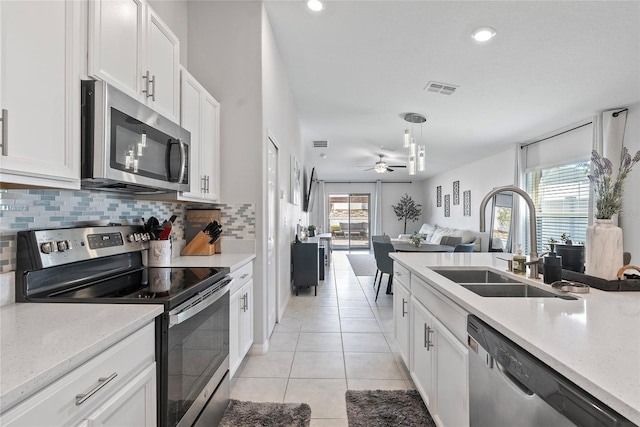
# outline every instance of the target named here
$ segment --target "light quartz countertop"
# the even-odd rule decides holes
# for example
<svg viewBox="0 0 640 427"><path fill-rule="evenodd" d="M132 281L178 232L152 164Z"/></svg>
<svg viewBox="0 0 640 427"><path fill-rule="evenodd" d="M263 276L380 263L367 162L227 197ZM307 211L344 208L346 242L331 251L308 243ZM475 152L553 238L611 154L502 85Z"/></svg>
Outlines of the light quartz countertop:
<svg viewBox="0 0 640 427"><path fill-rule="evenodd" d="M182 256L171 258L171 267L229 267L231 271L236 270L251 261L255 258L255 254L249 254L245 253L237 254L220 254L205 256Z"/></svg>
<svg viewBox="0 0 640 427"><path fill-rule="evenodd" d="M0 413L4 412L121 340L150 322L164 311L162 305L146 304L57 304L18 303L0 307Z"/></svg>
<svg viewBox="0 0 640 427"><path fill-rule="evenodd" d="M591 288L588 294L573 294L578 300L565 300L557 298L496 298L482 297L432 271L429 267L448 266L466 266L491 267L500 272L506 271L507 262L497 258L500 254L488 253L394 253L390 256L431 285L438 291L470 313L474 314L558 372L633 422L640 425L640 292L606 292ZM540 281L517 276L521 280L545 289L551 288Z"/></svg>

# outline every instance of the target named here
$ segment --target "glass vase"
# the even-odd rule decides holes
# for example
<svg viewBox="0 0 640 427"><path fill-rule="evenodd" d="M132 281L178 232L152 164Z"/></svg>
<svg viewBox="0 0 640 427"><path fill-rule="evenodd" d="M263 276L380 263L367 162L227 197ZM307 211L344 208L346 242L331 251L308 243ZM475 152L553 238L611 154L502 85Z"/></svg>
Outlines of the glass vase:
<svg viewBox="0 0 640 427"><path fill-rule="evenodd" d="M611 219L596 219L593 225L587 227L586 262L586 274L608 280L616 280L618 269L623 266L623 242L622 229L614 225Z"/></svg>

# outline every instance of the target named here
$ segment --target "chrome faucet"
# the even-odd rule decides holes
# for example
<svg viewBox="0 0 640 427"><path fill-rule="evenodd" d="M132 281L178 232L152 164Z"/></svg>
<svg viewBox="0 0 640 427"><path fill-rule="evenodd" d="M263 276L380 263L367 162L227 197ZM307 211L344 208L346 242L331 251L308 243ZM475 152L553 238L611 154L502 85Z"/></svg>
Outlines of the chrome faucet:
<svg viewBox="0 0 640 427"><path fill-rule="evenodd" d="M502 186L494 189L487 194L480 203L480 232L485 232L486 226L486 216L485 212L487 204L492 197L501 192L510 192L518 194L524 199L528 206L530 222L529 226L531 250L530 251L530 260L526 263L530 266L529 274L529 278L539 279L539 257L537 253L537 240L536 221L535 206L532 199L530 197L525 191L518 187L514 186Z"/></svg>

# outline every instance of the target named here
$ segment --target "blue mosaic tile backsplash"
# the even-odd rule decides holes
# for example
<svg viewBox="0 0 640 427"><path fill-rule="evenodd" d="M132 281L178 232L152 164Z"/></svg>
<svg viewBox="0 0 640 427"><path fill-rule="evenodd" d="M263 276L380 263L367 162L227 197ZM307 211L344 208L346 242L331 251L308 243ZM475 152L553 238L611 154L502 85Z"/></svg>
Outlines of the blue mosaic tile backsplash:
<svg viewBox="0 0 640 427"><path fill-rule="evenodd" d="M172 234L174 240L184 240L186 208L220 208L223 232L222 237L234 239L255 239L255 206L251 204L225 204L205 205L180 202L170 202L141 200L129 195L87 190L55 190L28 189L24 190L0 190L0 266L2 273L15 270L16 235L19 230L81 226L99 222L104 226L107 222L126 224L141 224L141 218L147 219L154 216L161 221L173 215L177 215Z"/></svg>

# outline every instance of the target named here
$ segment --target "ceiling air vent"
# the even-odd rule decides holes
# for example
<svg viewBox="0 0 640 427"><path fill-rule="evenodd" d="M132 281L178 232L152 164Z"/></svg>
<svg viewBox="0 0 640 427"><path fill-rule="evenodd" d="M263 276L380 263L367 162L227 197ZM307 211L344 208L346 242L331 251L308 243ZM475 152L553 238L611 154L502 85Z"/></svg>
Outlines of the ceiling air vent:
<svg viewBox="0 0 640 427"><path fill-rule="evenodd" d="M316 148L327 148L328 146L328 141L324 140L326 141L313 141L313 147Z"/></svg>
<svg viewBox="0 0 640 427"><path fill-rule="evenodd" d="M445 95L450 95L454 93L459 86L454 85L445 83L430 81L424 89L425 90L430 92L439 93Z"/></svg>

